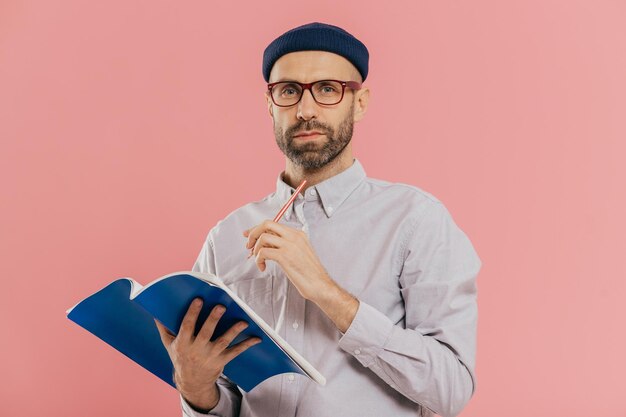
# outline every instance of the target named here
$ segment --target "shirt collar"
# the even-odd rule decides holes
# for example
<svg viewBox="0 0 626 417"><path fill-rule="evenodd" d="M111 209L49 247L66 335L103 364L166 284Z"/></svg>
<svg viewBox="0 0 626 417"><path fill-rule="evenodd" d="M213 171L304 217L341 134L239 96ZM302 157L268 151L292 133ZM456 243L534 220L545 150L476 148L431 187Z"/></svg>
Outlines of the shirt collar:
<svg viewBox="0 0 626 417"><path fill-rule="evenodd" d="M325 180L306 190L309 194L313 188L318 195L326 215L330 217L334 214L348 197L365 178L366 174L362 166L358 160L354 159L353 163L350 167L336 175ZM278 176L276 194L281 201L281 205L285 203L292 195L295 189L282 180L283 172ZM295 202L285 213L286 220L290 220L294 210ZM301 194L297 199L302 199Z"/></svg>

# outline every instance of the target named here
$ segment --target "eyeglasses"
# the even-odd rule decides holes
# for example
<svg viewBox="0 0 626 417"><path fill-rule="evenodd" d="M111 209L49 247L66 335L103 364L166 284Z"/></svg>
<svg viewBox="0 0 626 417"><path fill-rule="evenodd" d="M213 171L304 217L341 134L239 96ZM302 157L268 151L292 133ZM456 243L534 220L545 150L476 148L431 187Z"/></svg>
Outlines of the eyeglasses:
<svg viewBox="0 0 626 417"><path fill-rule="evenodd" d="M356 90L361 89L361 84L355 81L321 80L311 83L300 83L296 81L286 81L271 83L268 84L268 90L275 105L282 107L288 107L297 104L301 99L305 90L308 89L317 103L324 105L331 105L338 104L343 98L346 87Z"/></svg>

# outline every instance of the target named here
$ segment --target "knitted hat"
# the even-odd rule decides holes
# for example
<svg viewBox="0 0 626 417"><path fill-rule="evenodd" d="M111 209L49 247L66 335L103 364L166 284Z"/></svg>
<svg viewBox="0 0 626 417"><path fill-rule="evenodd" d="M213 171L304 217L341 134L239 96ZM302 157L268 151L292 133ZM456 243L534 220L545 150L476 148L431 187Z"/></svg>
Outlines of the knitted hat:
<svg viewBox="0 0 626 417"><path fill-rule="evenodd" d="M288 53L299 51L318 50L335 53L344 57L352 63L360 73L364 82L368 72L368 64L369 54L365 45L346 31L336 26L315 22L294 28L284 33L269 44L264 52L262 70L265 81L269 83L270 72L275 62L282 56Z"/></svg>

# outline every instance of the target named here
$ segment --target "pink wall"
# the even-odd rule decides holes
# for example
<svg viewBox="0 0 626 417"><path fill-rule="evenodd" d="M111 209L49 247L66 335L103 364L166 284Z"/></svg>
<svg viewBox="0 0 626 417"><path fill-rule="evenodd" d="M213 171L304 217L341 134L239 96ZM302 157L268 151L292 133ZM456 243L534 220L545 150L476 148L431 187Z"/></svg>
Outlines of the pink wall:
<svg viewBox="0 0 626 417"><path fill-rule="evenodd" d="M260 68L263 48L278 34L293 26L316 20L342 25L367 43L371 53L371 105L365 121L356 126L354 141L357 154L370 176L415 184L439 197L471 238L484 264L479 280L478 391L462 416L626 416L624 399L626 290L625 243L626 64L626 4L622 1L408 1L404 2L320 1L311 4L271 1L224 5L208 1L25 2L5 0L0 3L0 204L0 316L2 367L0 382L0 415L93 416L128 415L177 416L179 399L173 390L65 318L65 309L118 276L132 276L144 283L173 270L190 269L209 227L231 210L271 191L284 160L276 147L265 106Z"/></svg>

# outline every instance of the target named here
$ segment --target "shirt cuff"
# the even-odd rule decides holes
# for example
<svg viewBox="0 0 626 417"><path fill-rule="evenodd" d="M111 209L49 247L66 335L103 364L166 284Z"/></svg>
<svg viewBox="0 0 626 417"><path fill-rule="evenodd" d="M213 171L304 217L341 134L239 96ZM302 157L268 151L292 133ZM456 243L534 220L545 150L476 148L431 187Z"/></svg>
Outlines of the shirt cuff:
<svg viewBox="0 0 626 417"><path fill-rule="evenodd" d="M179 392L181 403L182 410L184 416L189 417L200 417L211 416L226 417L230 415L232 407L229 395L224 390L218 383L217 385L220 395L219 400L215 407L211 409L208 413L204 413L194 410Z"/></svg>
<svg viewBox="0 0 626 417"><path fill-rule="evenodd" d="M353 355L363 366L368 367L374 362L380 351L386 344L392 333L394 325L386 316L371 306L359 300L359 306L356 314L351 324L343 336L339 339L339 347L345 351Z"/></svg>

